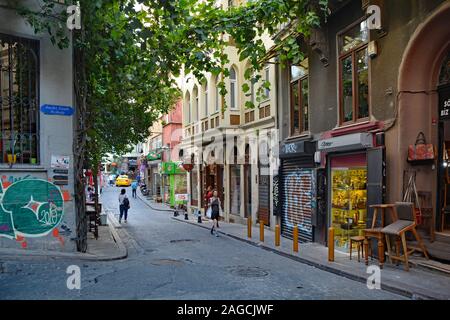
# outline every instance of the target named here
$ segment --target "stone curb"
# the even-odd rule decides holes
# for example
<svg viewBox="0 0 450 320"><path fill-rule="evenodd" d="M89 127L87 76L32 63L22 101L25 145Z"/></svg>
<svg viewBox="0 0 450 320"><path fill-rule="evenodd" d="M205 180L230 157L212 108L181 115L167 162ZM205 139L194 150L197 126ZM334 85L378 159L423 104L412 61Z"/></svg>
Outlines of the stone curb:
<svg viewBox="0 0 450 320"><path fill-rule="evenodd" d="M157 211L172 212L176 210L170 208L170 207L158 209L151 206L148 199L145 199L141 194L137 193L137 198L140 200L147 206L151 209Z"/></svg>
<svg viewBox="0 0 450 320"><path fill-rule="evenodd" d="M10 249L0 248L0 257L12 257L16 258L31 257L42 257L65 258L82 260L93 261L110 261L123 259L127 258L128 254L127 250L120 237L114 227L110 224L107 224L113 237L119 247L120 253L116 255L108 256L102 256L94 255L87 253L82 253L74 252L76 253L64 252L49 251L37 250L30 250Z"/></svg>
<svg viewBox="0 0 450 320"><path fill-rule="evenodd" d="M367 278L359 276L319 262L299 257L273 248L267 246L261 243L250 240L225 232L221 230L217 230L217 232L232 238L263 249L296 261L319 269L328 272L362 283L367 283ZM396 283L392 285L381 284L381 289L399 295L412 299L427 300L446 299L443 297L427 294L417 293L407 289L401 288L405 285L401 283ZM172 217L173 220L197 226L209 230L209 227L195 222L174 217Z"/></svg>

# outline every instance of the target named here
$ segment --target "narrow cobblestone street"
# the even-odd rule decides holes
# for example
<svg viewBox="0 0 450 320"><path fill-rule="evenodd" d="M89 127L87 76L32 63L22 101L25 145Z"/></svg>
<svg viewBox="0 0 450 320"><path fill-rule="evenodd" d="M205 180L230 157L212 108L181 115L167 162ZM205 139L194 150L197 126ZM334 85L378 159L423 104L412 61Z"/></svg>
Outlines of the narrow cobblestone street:
<svg viewBox="0 0 450 320"><path fill-rule="evenodd" d="M1 260L0 289L2 299L253 299L405 299L403 297L380 290L369 290L365 284L350 280L303 264L225 236L212 237L207 230L171 220L172 213L152 210L140 199L131 199L131 207L127 224L123 224L117 229L128 250L128 259L106 262L92 262L68 260L57 258L21 258L17 260ZM81 290L69 290L66 285L67 277L66 268L74 263L81 268ZM109 187L103 192L102 199L106 209L117 214L117 199L119 188Z"/></svg>

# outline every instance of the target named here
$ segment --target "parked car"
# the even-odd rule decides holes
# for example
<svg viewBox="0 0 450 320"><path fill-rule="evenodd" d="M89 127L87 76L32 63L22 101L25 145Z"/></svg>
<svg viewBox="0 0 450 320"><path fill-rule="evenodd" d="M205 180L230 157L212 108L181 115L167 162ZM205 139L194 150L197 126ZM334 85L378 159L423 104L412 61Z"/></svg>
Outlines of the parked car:
<svg viewBox="0 0 450 320"><path fill-rule="evenodd" d="M132 180L126 175L120 175L116 180L116 185L117 187L122 186L129 187L131 184Z"/></svg>

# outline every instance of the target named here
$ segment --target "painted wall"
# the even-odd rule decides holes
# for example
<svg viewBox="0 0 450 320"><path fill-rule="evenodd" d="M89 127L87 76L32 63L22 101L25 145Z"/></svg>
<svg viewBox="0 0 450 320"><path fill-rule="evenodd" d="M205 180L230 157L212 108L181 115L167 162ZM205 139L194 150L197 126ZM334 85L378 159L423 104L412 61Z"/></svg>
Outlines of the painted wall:
<svg viewBox="0 0 450 320"><path fill-rule="evenodd" d="M12 169L5 164L0 165L0 176L2 180L3 194L3 206L4 212L11 212L11 203L23 204L25 194L37 201L39 205L33 205L25 219L18 217L13 210L12 220L16 219L13 228L18 228L16 234L19 238L19 242L2 235L0 230L0 248L20 248L26 241L26 248L31 249L67 251L76 251L76 244L70 239L76 237L76 231L73 196L73 153L72 149L73 141L73 117L62 116L44 115L41 111L40 116L40 163L36 165L14 165ZM0 8L0 32L7 34L40 40L40 106L46 104L73 106L72 75L72 49L60 50L52 45L47 35L35 35L33 31L15 12ZM46 183L45 181L52 182L54 173L51 167L51 155L60 155L69 156L68 185L59 187ZM57 208L57 219L46 220L41 214L44 210L37 209L43 206L51 206L52 202ZM23 226L28 223L32 224L44 224L43 228L49 233L39 233L39 236ZM56 192L48 192L55 189L60 190L65 203L60 206L59 199L55 198ZM23 179L40 179L23 183L17 181ZM31 211L35 214L36 220L32 219ZM40 184L36 181L44 181ZM30 186L35 186L30 190ZM51 220L51 224L47 223Z"/></svg>

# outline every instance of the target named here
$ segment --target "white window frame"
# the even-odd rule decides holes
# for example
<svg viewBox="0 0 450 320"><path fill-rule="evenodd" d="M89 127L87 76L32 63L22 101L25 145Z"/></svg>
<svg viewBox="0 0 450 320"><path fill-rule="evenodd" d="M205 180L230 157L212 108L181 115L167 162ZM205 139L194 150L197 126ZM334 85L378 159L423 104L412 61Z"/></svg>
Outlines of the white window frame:
<svg viewBox="0 0 450 320"><path fill-rule="evenodd" d="M204 113L205 111L204 117L208 117L209 113L209 105L208 100L209 96L208 91L208 83L206 83L204 93Z"/></svg>
<svg viewBox="0 0 450 320"><path fill-rule="evenodd" d="M235 67L231 67L230 70L230 109L236 110L240 109L238 107L238 89L237 91L238 85L237 76L237 72ZM235 79L231 78L231 71L233 71L235 76ZM233 95L234 92L234 97Z"/></svg>
<svg viewBox="0 0 450 320"><path fill-rule="evenodd" d="M264 69L264 79L265 83L267 80L270 84L270 66L268 65L266 65ZM270 89L266 88L265 89L264 94L265 96L265 100L270 99Z"/></svg>
<svg viewBox="0 0 450 320"><path fill-rule="evenodd" d="M219 81L218 77L217 76L216 83L216 87L215 85L216 90L215 103L215 112L218 112L220 108L220 94Z"/></svg>

